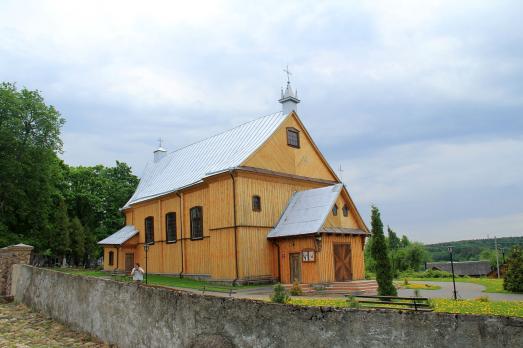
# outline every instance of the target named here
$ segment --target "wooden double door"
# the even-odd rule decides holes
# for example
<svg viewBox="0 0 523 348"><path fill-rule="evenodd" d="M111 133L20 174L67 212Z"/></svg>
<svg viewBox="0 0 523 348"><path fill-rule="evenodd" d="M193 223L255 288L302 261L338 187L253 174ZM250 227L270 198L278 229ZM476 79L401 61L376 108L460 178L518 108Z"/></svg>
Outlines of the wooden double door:
<svg viewBox="0 0 523 348"><path fill-rule="evenodd" d="M335 280L338 282L348 281L352 280L352 267L351 244L349 243L334 243L333 246L334 264L335 276Z"/></svg>
<svg viewBox="0 0 523 348"><path fill-rule="evenodd" d="M298 283L301 283L302 279L301 272L301 253L292 253L289 255L290 263L290 283L294 283L294 281L298 281Z"/></svg>
<svg viewBox="0 0 523 348"><path fill-rule="evenodd" d="M132 270L134 266L134 253L126 253L125 256L125 271L126 273L130 273Z"/></svg>

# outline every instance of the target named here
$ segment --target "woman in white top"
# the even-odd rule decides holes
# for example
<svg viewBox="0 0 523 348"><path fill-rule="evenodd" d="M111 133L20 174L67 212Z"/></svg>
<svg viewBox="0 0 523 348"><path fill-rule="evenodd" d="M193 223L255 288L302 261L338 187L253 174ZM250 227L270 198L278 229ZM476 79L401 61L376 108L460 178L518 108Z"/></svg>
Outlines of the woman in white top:
<svg viewBox="0 0 523 348"><path fill-rule="evenodd" d="M135 282L139 283L143 281L144 270L141 268L139 263L136 263L134 268L132 269L131 274Z"/></svg>

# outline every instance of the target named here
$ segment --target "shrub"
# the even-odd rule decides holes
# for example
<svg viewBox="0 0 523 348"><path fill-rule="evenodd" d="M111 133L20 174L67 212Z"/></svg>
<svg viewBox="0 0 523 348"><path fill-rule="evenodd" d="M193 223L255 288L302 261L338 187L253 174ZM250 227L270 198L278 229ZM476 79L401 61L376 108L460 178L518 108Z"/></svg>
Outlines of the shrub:
<svg viewBox="0 0 523 348"><path fill-rule="evenodd" d="M273 289L274 290L273 294L271 298L271 301L277 303L286 303L289 301L289 297L284 287L280 284L276 284Z"/></svg>
<svg viewBox="0 0 523 348"><path fill-rule="evenodd" d="M303 292L297 279L295 279L293 283L293 285L291 289L290 290L290 295L295 296L300 296L304 293Z"/></svg>
<svg viewBox="0 0 523 348"><path fill-rule="evenodd" d="M507 261L507 271L504 278L503 287L506 290L514 292L523 292L523 253L521 247L516 246L512 250L511 254Z"/></svg>

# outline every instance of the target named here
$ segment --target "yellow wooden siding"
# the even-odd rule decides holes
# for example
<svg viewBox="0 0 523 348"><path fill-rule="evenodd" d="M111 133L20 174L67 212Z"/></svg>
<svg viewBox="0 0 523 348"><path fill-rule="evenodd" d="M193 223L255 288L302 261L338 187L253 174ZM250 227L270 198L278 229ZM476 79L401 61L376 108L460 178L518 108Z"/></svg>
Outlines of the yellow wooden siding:
<svg viewBox="0 0 523 348"><path fill-rule="evenodd" d="M273 245L267 238L269 228L242 227L238 227L238 250L239 272L240 278L260 278L258 277L270 278L274 277L273 272Z"/></svg>
<svg viewBox="0 0 523 348"><path fill-rule="evenodd" d="M324 227L333 227L356 228L362 228L359 227L355 217L355 211L341 195L337 198L336 203L338 207L338 211L337 216L334 216L332 210L330 211L328 216L324 224ZM343 214L343 207L345 203L350 207L348 216L346 218Z"/></svg>
<svg viewBox="0 0 523 348"><path fill-rule="evenodd" d="M106 246L102 249L104 249L104 259L103 257L104 263L104 270L109 271L111 271L117 268L117 255L118 251L116 247L110 247ZM113 251L113 265L109 265L109 252Z"/></svg>
<svg viewBox="0 0 523 348"><path fill-rule="evenodd" d="M207 216L210 229L227 228L234 225L233 220L234 209L233 208L233 182L230 175L223 175L210 181L208 186L209 188L209 207Z"/></svg>
<svg viewBox="0 0 523 348"><path fill-rule="evenodd" d="M321 247L318 252L318 246L313 237L307 237L279 240L280 254L281 280L284 283L291 283L290 274L290 253L300 253L307 249L312 249L316 250L316 262L301 262L302 283L327 283L335 281L333 243L351 243L352 271L353 280L359 280L365 278L364 269L363 249L362 247L363 237L359 235L326 235L322 235Z"/></svg>
<svg viewBox="0 0 523 348"><path fill-rule="evenodd" d="M293 174L312 178L316 178L328 180L336 180L329 169L328 166L322 159L306 135L304 130L294 117L292 116L287 118L267 141L252 155L241 165L267 169L279 172ZM292 127L300 131L300 148L291 147L287 145L287 127Z"/></svg>
<svg viewBox="0 0 523 348"><path fill-rule="evenodd" d="M287 206L289 200L294 192L325 186L325 184L291 179L250 173L239 173L237 180L237 223L241 226L258 226L265 227L274 226ZM252 195L260 195L261 203L261 211L252 211Z"/></svg>
<svg viewBox="0 0 523 348"><path fill-rule="evenodd" d="M208 185L187 191L183 193L184 215L183 237L184 257L184 273L193 274L198 274L211 275L211 269L209 223L210 208L208 203L209 195ZM203 240L190 240L190 209L196 206L202 206L203 224Z"/></svg>
<svg viewBox="0 0 523 348"><path fill-rule="evenodd" d="M235 255L234 228L229 228L225 229L215 230L210 231L211 253L211 274L213 279L220 280L232 280L236 279L235 260Z"/></svg>

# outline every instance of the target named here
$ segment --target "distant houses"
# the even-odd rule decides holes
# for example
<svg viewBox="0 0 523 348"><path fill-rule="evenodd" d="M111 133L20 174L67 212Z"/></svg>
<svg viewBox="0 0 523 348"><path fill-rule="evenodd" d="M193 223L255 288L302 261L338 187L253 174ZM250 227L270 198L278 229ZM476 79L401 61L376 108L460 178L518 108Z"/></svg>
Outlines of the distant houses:
<svg viewBox="0 0 523 348"><path fill-rule="evenodd" d="M487 276L492 270L492 268L489 261L466 261L462 262L454 262L454 273L459 276L469 276L474 277ZM428 262L426 265L426 270L439 270L441 271L452 272L452 267L450 262Z"/></svg>

